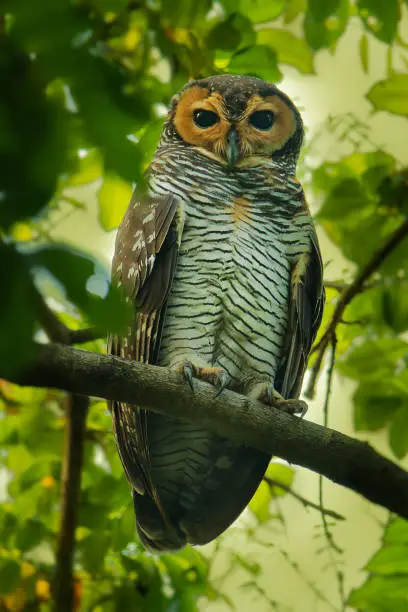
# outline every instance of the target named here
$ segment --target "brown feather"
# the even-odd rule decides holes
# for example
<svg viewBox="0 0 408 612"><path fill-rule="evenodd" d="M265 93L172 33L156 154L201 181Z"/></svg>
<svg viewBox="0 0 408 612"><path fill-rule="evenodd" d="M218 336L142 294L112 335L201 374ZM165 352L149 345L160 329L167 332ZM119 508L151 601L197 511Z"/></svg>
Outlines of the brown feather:
<svg viewBox="0 0 408 612"><path fill-rule="evenodd" d="M176 264L181 229L177 221L177 214L180 209L178 201L171 194L152 200L139 200L137 194L134 194L118 231L112 267L112 277L115 284L122 287L127 299L133 300L135 308L134 320L129 324L127 336L110 338L109 349L112 354L128 359L149 363L155 363L158 356L161 329L167 297L170 290ZM148 491L155 500L157 496L150 475L149 445L145 411L119 402L113 402L111 406L115 433L122 462L128 479L134 489L142 494Z"/></svg>

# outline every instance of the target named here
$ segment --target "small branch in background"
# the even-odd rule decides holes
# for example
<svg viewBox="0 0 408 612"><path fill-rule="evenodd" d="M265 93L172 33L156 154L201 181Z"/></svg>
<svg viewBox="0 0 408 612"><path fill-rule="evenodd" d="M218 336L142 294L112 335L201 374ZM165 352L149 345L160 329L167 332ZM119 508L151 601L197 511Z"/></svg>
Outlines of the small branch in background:
<svg viewBox="0 0 408 612"><path fill-rule="evenodd" d="M280 549L279 551L282 556L295 572L302 580L314 594L317 599L326 604L328 609L334 610L335 612L339 612L338 608L319 590L315 583L308 579L305 575L303 571L301 571L298 564L290 558L287 552Z"/></svg>
<svg viewBox="0 0 408 612"><path fill-rule="evenodd" d="M328 428L328 413L332 384L333 373L335 360L336 340L333 336L331 347L331 355L330 362L327 374L327 381L325 399L323 408L324 422L324 426ZM325 513L322 512L321 515L324 534L329 546L331 550L341 554L343 551L335 542L327 521ZM319 504L323 509L323 477L319 474Z"/></svg>
<svg viewBox="0 0 408 612"><path fill-rule="evenodd" d="M89 403L89 397L78 395L70 395L69 404L66 414L67 421L62 476L61 499L61 519L59 531L56 558L56 569L53 588L53 612L72 612L74 608L74 573L73 566L75 547L75 533L77 522L78 501L80 495L81 477L84 453L84 433Z"/></svg>
<svg viewBox="0 0 408 612"><path fill-rule="evenodd" d="M341 281L327 281L327 280L323 282L326 289L332 289L338 291L340 294L350 287L350 283L345 283ZM375 281L364 284L360 291L362 292L375 287L379 285L379 281Z"/></svg>
<svg viewBox="0 0 408 612"><path fill-rule="evenodd" d="M408 220L405 220L394 233L393 232L379 250L376 251L368 263L364 266L350 285L348 285L340 295L336 307L323 335L315 346L312 352L317 352L316 358L312 368L308 386L305 392L306 397L310 399L314 398L316 382L319 375L326 350L332 341L335 334L337 325L340 323L346 308L356 295L363 291L366 282L369 278L382 264L387 257L395 250L408 234Z"/></svg>
<svg viewBox="0 0 408 612"><path fill-rule="evenodd" d="M345 517L338 513L332 510L327 509L305 498L296 492L290 487L272 479L266 476L262 479L271 487L279 488L284 491L299 501L305 507L314 509L328 516L337 520L345 520Z"/></svg>
<svg viewBox="0 0 408 612"><path fill-rule="evenodd" d="M98 339L103 338L105 334L100 329L94 328L85 328L76 330L72 330L63 323L48 305L45 299L38 289L33 285L34 298L37 315L40 324L46 333L50 341L57 342L68 345L81 344Z"/></svg>
<svg viewBox="0 0 408 612"><path fill-rule="evenodd" d="M343 550L336 543L332 532L328 523L326 515L322 511L321 516L324 535L328 544L331 564L335 571L337 581L339 597L343 611L346 606L346 597L344 591L344 577L343 573L339 567L339 563L334 553L342 554ZM325 397L323 409L324 421L324 426L328 427L329 404L332 388L333 376L335 361L336 346L337 342L335 334L332 336L330 360L327 372L327 380ZM319 504L323 508L323 488L324 486L323 477L319 474Z"/></svg>

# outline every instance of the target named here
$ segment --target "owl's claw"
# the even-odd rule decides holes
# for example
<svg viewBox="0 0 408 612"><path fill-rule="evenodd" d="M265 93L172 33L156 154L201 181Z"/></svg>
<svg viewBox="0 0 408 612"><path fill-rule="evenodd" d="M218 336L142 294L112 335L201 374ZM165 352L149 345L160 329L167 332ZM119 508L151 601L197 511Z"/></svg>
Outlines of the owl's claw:
<svg viewBox="0 0 408 612"><path fill-rule="evenodd" d="M194 392L193 376L194 370L192 364L188 363L183 366L183 375L187 382L192 392Z"/></svg>
<svg viewBox="0 0 408 612"><path fill-rule="evenodd" d="M215 397L218 397L227 386L229 381L229 377L223 368L210 366L206 367L200 367L189 361L185 361L182 365L177 367L176 369L181 372L188 384L192 392L194 392L194 377L214 385L217 389Z"/></svg>
<svg viewBox="0 0 408 612"><path fill-rule="evenodd" d="M217 391L215 395L215 399L216 398L224 391L227 386L229 381L229 378L225 370L220 369L222 370L217 374L215 379L215 383L214 383L217 389Z"/></svg>
<svg viewBox="0 0 408 612"><path fill-rule="evenodd" d="M256 393L252 394L255 398L268 405L273 406L291 415L299 415L301 419L304 417L308 409L306 402L298 399L285 399L276 391L271 383L267 383L262 385L261 389L258 388Z"/></svg>

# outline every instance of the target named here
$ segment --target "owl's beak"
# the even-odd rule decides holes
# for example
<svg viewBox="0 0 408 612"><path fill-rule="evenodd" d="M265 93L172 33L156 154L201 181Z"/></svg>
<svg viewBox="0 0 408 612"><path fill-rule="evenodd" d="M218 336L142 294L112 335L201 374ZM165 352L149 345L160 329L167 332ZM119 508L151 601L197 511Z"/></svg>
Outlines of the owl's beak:
<svg viewBox="0 0 408 612"><path fill-rule="evenodd" d="M239 136L235 128L231 128L227 136L226 156L228 163L231 168L235 166L235 165L238 160L240 153L240 149Z"/></svg>

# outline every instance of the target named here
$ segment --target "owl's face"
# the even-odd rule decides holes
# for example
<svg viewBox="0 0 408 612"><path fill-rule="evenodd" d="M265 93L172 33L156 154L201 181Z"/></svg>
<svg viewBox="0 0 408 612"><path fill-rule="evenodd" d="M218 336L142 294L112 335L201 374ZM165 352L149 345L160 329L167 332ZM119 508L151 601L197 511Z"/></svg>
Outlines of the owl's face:
<svg viewBox="0 0 408 612"><path fill-rule="evenodd" d="M223 75L190 82L174 97L167 124L173 131L176 138L197 149L203 154L232 169L260 165L263 159L279 159L291 166L296 164L303 137L303 125L299 112L289 98L274 85L256 78L230 75Z"/></svg>

